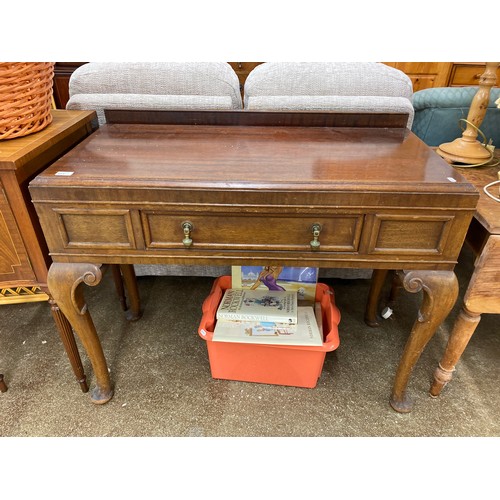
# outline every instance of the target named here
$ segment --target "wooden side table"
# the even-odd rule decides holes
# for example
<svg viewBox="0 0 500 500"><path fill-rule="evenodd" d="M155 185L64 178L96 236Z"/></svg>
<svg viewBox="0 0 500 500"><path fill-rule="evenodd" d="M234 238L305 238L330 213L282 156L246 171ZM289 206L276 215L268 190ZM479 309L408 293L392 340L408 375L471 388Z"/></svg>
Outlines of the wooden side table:
<svg viewBox="0 0 500 500"><path fill-rule="evenodd" d="M488 197L483 191L483 187L489 183L498 180L498 166L494 167L466 168L456 168L464 177L480 191L480 196L475 215L468 230L466 241L471 247L476 256L475 267L464 296L464 304L455 322L443 356L436 370L430 392L432 396L438 396L443 388L451 379L455 367L479 323L483 313L500 313L500 203ZM497 184L491 188L491 192L497 192L499 188Z"/></svg>
<svg viewBox="0 0 500 500"><path fill-rule="evenodd" d="M114 396L106 358L84 296L84 285L97 286L102 278L101 266L162 263L228 265L277 263L298 266L386 269L404 268L403 282L409 293L423 292L423 301L397 369L390 402L395 411L410 412L413 404L405 392L411 372L424 348L452 307L458 295L458 282L453 270L479 197L475 189L405 127L407 114L378 114L234 112L107 110L105 125L30 182L30 191L54 261L48 273L48 287L76 331L92 363L97 385L91 393L93 403L104 404ZM74 173L67 176L58 175L61 170Z"/></svg>
<svg viewBox="0 0 500 500"><path fill-rule="evenodd" d="M51 311L75 374L83 392L88 392L86 379L71 327L51 296L47 287L47 274L51 261L48 250L28 189L28 184L34 177L93 132L97 127L96 113L92 111L77 111L53 110L53 122L40 132L16 139L0 141L0 305L37 301L48 301L51 307Z"/></svg>

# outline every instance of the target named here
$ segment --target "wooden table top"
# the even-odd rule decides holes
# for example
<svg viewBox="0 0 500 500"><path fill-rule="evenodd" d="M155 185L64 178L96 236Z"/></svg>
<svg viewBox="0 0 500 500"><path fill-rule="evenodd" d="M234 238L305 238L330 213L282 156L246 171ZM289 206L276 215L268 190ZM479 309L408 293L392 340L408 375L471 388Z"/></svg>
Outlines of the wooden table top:
<svg viewBox="0 0 500 500"><path fill-rule="evenodd" d="M298 189L318 192L344 190L376 192L465 193L477 197L476 191L462 176L413 134L405 129L334 127L287 127L188 125L109 124L102 127L38 177L32 185L58 187L91 185L95 187L146 187L183 189L228 190L268 189L284 191Z"/></svg>
<svg viewBox="0 0 500 500"><path fill-rule="evenodd" d="M22 137L13 139L0 141L0 170L12 170L18 168L35 156L42 153L53 145L55 140L60 140L61 134L68 135L81 126L82 120L91 121L97 117L94 111L62 110L52 110L53 121L41 131Z"/></svg>
<svg viewBox="0 0 500 500"><path fill-rule="evenodd" d="M499 179L498 174L500 167L499 165L491 167L487 166L470 168L457 168L456 170L478 189L480 196L476 209L475 217L485 228L491 234L500 234L500 203L492 199L483 192L483 187L488 184ZM500 184L497 184L490 189L490 192L499 196ZM497 153L497 158L500 159L499 153Z"/></svg>

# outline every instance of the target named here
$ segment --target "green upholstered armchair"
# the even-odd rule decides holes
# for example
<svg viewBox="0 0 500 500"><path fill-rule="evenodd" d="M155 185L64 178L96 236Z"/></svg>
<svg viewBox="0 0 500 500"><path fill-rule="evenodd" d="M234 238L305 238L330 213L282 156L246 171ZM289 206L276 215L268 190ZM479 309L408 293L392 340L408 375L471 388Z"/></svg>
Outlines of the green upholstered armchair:
<svg viewBox="0 0 500 500"><path fill-rule="evenodd" d="M429 146L436 147L443 143L450 142L457 138L462 136L462 129L467 125L459 119L467 119L468 112L472 101L479 87L452 87L440 88L436 87L418 91L413 94L413 105L415 112L412 131ZM486 137L488 142L491 138L495 148L500 148L500 110L496 107L495 102L500 96L500 88L492 88L485 118L479 128ZM483 138L479 133L477 139L482 142Z"/></svg>

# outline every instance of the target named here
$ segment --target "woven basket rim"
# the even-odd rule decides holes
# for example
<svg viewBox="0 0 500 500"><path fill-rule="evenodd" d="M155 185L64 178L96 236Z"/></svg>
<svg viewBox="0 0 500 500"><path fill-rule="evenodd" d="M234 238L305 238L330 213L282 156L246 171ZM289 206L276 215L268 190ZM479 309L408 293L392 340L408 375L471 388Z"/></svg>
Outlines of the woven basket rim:
<svg viewBox="0 0 500 500"><path fill-rule="evenodd" d="M3 62L0 66L0 140L17 138L40 131L52 122L52 89L55 63L41 62L11 62L7 63Z"/></svg>

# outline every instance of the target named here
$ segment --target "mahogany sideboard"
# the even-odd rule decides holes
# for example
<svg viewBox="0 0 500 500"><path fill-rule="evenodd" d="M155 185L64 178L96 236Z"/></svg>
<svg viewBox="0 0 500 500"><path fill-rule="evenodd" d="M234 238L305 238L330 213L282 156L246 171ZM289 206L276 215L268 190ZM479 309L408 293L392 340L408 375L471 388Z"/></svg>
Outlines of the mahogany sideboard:
<svg viewBox="0 0 500 500"><path fill-rule="evenodd" d="M434 379L430 392L432 396L438 396L445 385L451 380L453 371L479 323L483 313L500 314L500 203L487 196L483 191L483 187L492 182L498 180L498 166L486 166L478 168L461 168L457 169L468 181L480 190L480 196L475 215L467 234L466 241L472 249L476 257L474 270L465 293L462 309L456 319L443 356L435 372ZM499 184L490 188L491 193L499 195Z"/></svg>
<svg viewBox="0 0 500 500"><path fill-rule="evenodd" d="M0 141L0 305L33 301L50 301L52 314L57 325L77 378L84 392L88 390L78 352L70 326L49 295L47 284L47 273L51 262L37 215L31 201L27 184L39 173L94 131L97 127L96 113L92 111L76 111L52 110L53 122L40 132L15 139Z"/></svg>
<svg viewBox="0 0 500 500"><path fill-rule="evenodd" d="M403 284L409 292L423 291L423 300L396 372L390 403L396 411L411 412L412 403L405 390L412 370L427 342L456 302L459 286L453 270L478 200L477 189L405 127L407 114L366 114L258 112L152 112L107 110L107 123L30 182L30 190L53 260L48 276L49 289L82 341L94 370L96 385L91 394L92 401L101 404L112 399L113 387L99 337L85 301L83 284L94 286L100 283L103 264L163 263L232 265L273 263L296 266L404 269Z"/></svg>

